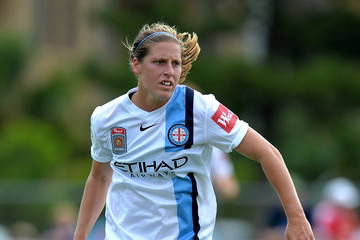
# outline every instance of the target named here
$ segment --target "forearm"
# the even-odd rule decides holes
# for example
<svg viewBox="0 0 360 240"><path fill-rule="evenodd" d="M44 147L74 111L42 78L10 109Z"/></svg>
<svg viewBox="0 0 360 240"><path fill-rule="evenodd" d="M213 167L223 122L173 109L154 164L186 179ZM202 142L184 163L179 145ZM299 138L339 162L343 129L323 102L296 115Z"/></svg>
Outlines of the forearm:
<svg viewBox="0 0 360 240"><path fill-rule="evenodd" d="M249 129L245 137L236 149L237 151L250 158L260 163L268 179L275 189L278 194L284 208L288 220L288 224L285 233L286 239L293 239L295 240L300 239L311 240L315 239L309 223L306 218L302 207L296 192L293 182L282 157L279 151L253 129L249 128Z"/></svg>
<svg viewBox="0 0 360 240"><path fill-rule="evenodd" d="M98 179L90 175L85 185L83 197L81 203L76 230L74 236L74 240L85 240L90 232L97 219L101 213L104 207L106 200L107 191L109 186L109 181L102 179Z"/></svg>
<svg viewBox="0 0 360 240"><path fill-rule="evenodd" d="M278 194L283 206L288 219L288 221L295 221L298 217L302 218L306 216L305 215L297 194L296 190L288 170L285 164L281 155L275 147L271 147L271 153L265 156L261 159L259 161L269 181L275 189Z"/></svg>
<svg viewBox="0 0 360 240"><path fill-rule="evenodd" d="M297 195L294 185L287 168L281 155L279 151L263 137L250 127L248 132L236 150L245 156L256 161L260 163L268 179L275 189L276 190L283 205L288 218L291 218L300 215L304 215L303 210Z"/></svg>

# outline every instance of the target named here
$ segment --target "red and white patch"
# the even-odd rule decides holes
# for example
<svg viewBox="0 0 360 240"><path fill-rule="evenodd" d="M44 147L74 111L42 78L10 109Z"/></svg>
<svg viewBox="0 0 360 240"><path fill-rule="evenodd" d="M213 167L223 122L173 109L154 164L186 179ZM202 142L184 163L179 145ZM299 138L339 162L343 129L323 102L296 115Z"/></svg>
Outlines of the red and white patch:
<svg viewBox="0 0 360 240"><path fill-rule="evenodd" d="M121 127L116 127L111 129L112 146L112 150L114 154L119 154L117 155L123 154L127 152L127 142L126 133L126 129Z"/></svg>
<svg viewBox="0 0 360 240"><path fill-rule="evenodd" d="M233 128L234 128L235 124L238 119L238 117L232 112L224 106L221 104L220 104L217 110L213 116L212 115L212 120L217 124L224 130L228 133L230 133Z"/></svg>
<svg viewBox="0 0 360 240"><path fill-rule="evenodd" d="M120 134L121 135L125 135L125 131L127 131L123 128L118 127L114 128L112 130L112 135Z"/></svg>

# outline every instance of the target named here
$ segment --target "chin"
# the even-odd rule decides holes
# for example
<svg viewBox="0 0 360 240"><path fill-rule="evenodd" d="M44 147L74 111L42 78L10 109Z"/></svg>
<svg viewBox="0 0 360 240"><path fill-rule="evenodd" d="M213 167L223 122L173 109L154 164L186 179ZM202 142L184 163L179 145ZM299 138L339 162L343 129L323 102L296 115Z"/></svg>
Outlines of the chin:
<svg viewBox="0 0 360 240"><path fill-rule="evenodd" d="M167 100L171 98L175 90L176 89L172 89L167 91L162 91L158 93L158 98L160 99Z"/></svg>
<svg viewBox="0 0 360 240"><path fill-rule="evenodd" d="M172 95L168 95L164 96L166 95L160 95L162 96L158 96L158 100L162 102L167 101L171 98Z"/></svg>

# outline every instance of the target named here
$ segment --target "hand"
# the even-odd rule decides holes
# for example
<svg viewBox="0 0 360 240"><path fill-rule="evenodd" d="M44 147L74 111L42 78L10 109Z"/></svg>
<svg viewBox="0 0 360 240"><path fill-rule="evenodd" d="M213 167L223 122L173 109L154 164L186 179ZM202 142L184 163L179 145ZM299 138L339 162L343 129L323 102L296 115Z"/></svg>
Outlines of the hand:
<svg viewBox="0 0 360 240"><path fill-rule="evenodd" d="M310 225L306 218L302 218L302 219L294 221L294 220L288 222L288 224L285 231L285 239L288 240L315 240L315 237Z"/></svg>

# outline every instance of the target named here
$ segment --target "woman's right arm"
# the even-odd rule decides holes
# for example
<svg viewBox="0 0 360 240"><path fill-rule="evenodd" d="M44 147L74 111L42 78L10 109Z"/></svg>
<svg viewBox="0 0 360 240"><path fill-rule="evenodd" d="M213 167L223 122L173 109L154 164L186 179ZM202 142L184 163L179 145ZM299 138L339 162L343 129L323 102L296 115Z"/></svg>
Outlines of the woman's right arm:
<svg viewBox="0 0 360 240"><path fill-rule="evenodd" d="M108 188L111 182L113 170L110 166L109 162L102 163L93 160L91 171L85 186L80 208L79 213L77 224L74 236L74 240L86 240L87 237L95 223L97 219L101 213L105 205L107 193Z"/></svg>

